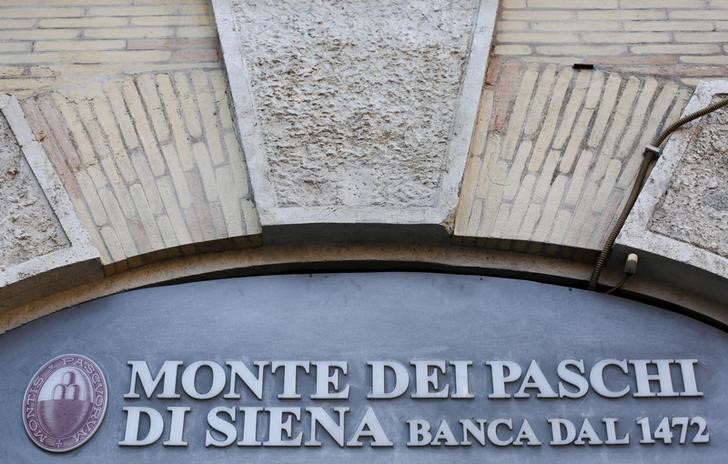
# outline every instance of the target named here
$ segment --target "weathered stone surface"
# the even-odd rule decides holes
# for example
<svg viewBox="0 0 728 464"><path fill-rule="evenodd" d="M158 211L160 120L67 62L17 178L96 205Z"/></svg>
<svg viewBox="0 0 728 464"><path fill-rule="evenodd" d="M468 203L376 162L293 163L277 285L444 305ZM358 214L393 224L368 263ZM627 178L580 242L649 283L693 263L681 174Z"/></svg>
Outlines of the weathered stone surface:
<svg viewBox="0 0 728 464"><path fill-rule="evenodd" d="M477 4L472 1L459 1L452 8L433 7L425 3L402 8L400 4L365 1L316 3L304 5L298 1L278 1L272 2L237 1L233 8L244 54L252 65L252 86L267 150L270 173L280 206L379 205L400 205L425 206L433 203L441 171L441 156L445 153L458 90L468 51L469 32L472 28ZM423 18L430 27L418 32Z"/></svg>
<svg viewBox="0 0 728 464"><path fill-rule="evenodd" d="M697 120L674 133L669 139L636 202L617 240L616 257L628 252L639 252L655 277L663 277L678 287L698 275L701 288L714 288L713 294L716 300L725 302L728 295L725 280L728 276L728 218L725 180L728 173L728 154L725 125L728 112L722 110ZM728 80L701 82L683 114L689 114L707 106L716 96L728 94Z"/></svg>
<svg viewBox="0 0 728 464"><path fill-rule="evenodd" d="M453 183L449 176L458 163L452 160L458 155L464 163L481 86L492 25L484 17L495 12L495 2L469 0L422 2L330 1L309 3L287 0L221 0L214 3L245 152L263 225L308 222L413 222L407 211L432 209L444 201L443 184ZM481 69L468 82L467 71L472 64ZM417 214L421 223L434 220L421 211ZM440 211L435 222L442 222L450 211ZM460 182L461 167L454 181L455 185Z"/></svg>
<svg viewBox="0 0 728 464"><path fill-rule="evenodd" d="M0 112L0 269L17 264L34 257L43 255L71 245L62 228L21 150L21 148L4 115Z"/></svg>
<svg viewBox="0 0 728 464"><path fill-rule="evenodd" d="M658 204L649 226L652 231L696 246L724 256L728 256L728 111L724 108L704 117L699 126L697 133L688 145L681 160L672 177L667 191Z"/></svg>
<svg viewBox="0 0 728 464"><path fill-rule="evenodd" d="M39 298L62 288L68 288L99 278L102 272L96 249L91 245L89 235L80 222L63 185L58 177L41 145L33 134L17 99L11 96L0 94L0 223L0 311L26 300L29 293Z"/></svg>

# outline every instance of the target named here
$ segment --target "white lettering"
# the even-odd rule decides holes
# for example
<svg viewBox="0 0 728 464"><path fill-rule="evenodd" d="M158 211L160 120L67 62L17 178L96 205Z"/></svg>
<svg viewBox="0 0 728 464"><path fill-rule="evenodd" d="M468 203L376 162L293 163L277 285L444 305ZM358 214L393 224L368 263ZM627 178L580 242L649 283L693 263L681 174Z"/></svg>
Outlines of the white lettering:
<svg viewBox="0 0 728 464"><path fill-rule="evenodd" d="M484 364L491 368L492 376L493 393L488 395L489 398L511 398L510 394L506 393L506 383L512 383L518 380L522 373L522 369L517 363L509 361L489 361Z"/></svg>
<svg viewBox="0 0 728 464"><path fill-rule="evenodd" d="M627 386L620 391L612 391L605 385L604 376L604 371L607 366L615 366L620 368L624 374L628 374L628 366L626 360L604 359L595 363L590 372L590 382L593 389L600 395L609 398L618 398L627 395L630 390L630 386Z"/></svg>
<svg viewBox="0 0 728 464"><path fill-rule="evenodd" d="M347 442L347 446L352 447L362 447L361 437L367 437L372 438L371 447L392 447L393 443L389 440L372 408L368 407L363 418L356 429L354 436Z"/></svg>
<svg viewBox="0 0 728 464"><path fill-rule="evenodd" d="M316 369L316 393L310 397L313 399L347 399L349 396L349 388L348 384L342 391L337 391L339 388L339 371L346 376L348 369L348 363L344 361L315 361L311 363Z"/></svg>
<svg viewBox="0 0 728 464"><path fill-rule="evenodd" d="M409 385L409 375L405 366L400 363L393 361L370 361L366 363L371 366L372 374L372 392L366 396L369 399L389 399L396 398L405 393ZM391 370L394 375L394 387L388 392L386 391L385 378L386 370Z"/></svg>
<svg viewBox="0 0 728 464"><path fill-rule="evenodd" d="M140 398L140 395L136 393L136 388L137 378L141 383L142 387L147 398L151 398L159 383L163 380L163 388L162 393L157 395L157 398L164 399L180 398L180 395L176 393L176 380L178 367L184 363L181 361L165 361L163 364L156 377L152 379L150 371L146 361L128 361L128 365L132 367L130 386L129 392L123 398L132 399Z"/></svg>
<svg viewBox="0 0 728 464"><path fill-rule="evenodd" d="M205 433L205 447L225 447L230 445L235 441L237 433L236 428L234 424L223 419L220 415L227 415L233 421L235 421L236 415L236 410L232 407L217 407L210 410L207 416L207 420L208 424L214 431L224 435L224 439L220 440L215 438L209 429Z"/></svg>
<svg viewBox="0 0 728 464"><path fill-rule="evenodd" d="M189 365L184 371L182 375L182 387L187 395L195 399L204 400L213 398L218 395L224 390L226 378L224 369L217 363L210 361L198 361ZM204 367L210 368L212 375L212 381L209 390L205 393L201 393L197 391L196 382L198 371Z"/></svg>
<svg viewBox="0 0 728 464"><path fill-rule="evenodd" d="M253 393L258 400L263 400L263 376L265 367L270 363L257 361L253 363L258 369L258 375L254 376L250 369L241 361L227 361L227 365L231 367L231 374L229 391L224 396L225 399L241 399L240 394L236 393L236 381L239 377L248 389Z"/></svg>
<svg viewBox="0 0 728 464"><path fill-rule="evenodd" d="M149 407L124 407L122 408L127 414L127 418L124 439L118 443L121 446L146 446L156 442L162 436L163 430L163 419L161 413ZM147 434L144 438L139 438L140 418L141 414L146 415L149 419L150 426Z"/></svg>

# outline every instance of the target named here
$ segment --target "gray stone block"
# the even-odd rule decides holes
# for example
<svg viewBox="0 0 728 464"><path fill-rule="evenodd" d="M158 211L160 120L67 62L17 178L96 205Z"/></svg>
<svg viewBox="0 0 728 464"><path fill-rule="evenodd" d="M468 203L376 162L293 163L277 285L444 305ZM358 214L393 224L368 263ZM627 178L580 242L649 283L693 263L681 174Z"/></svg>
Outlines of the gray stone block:
<svg viewBox="0 0 728 464"><path fill-rule="evenodd" d="M0 94L0 129L3 175L14 176L2 185L0 233L0 310L10 308L25 300L29 291L37 298L58 290L89 281L102 276L98 252L92 244L88 233L79 220L67 194L44 150L33 134L16 99L12 96Z"/></svg>
<svg viewBox="0 0 728 464"><path fill-rule="evenodd" d="M466 0L413 3L361 1L331 1L311 3L257 0L214 0L214 8L235 105L236 116L262 226L319 223L443 224L447 221L457 205L459 189L482 88L497 5L493 0Z"/></svg>
<svg viewBox="0 0 728 464"><path fill-rule="evenodd" d="M640 268L651 269L651 278L659 278L680 288L686 285L698 286L718 301L728 301L728 245L725 177L728 173L728 154L725 141L726 131L725 127L726 111L722 110L694 121L670 137L635 204L616 242L617 258L631 251L640 252L647 260ZM701 81L683 114L692 113L710 104L718 94L728 93L728 81ZM698 279L691 284L684 283Z"/></svg>

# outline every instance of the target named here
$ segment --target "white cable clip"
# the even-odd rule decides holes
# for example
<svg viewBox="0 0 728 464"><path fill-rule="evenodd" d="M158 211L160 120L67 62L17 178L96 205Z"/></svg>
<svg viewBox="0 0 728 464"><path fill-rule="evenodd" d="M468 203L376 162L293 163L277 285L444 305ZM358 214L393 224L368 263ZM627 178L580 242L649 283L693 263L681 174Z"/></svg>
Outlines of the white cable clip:
<svg viewBox="0 0 728 464"><path fill-rule="evenodd" d="M639 259L637 254L633 253L630 253L627 258L625 263L624 270L625 274L632 275L636 274Z"/></svg>

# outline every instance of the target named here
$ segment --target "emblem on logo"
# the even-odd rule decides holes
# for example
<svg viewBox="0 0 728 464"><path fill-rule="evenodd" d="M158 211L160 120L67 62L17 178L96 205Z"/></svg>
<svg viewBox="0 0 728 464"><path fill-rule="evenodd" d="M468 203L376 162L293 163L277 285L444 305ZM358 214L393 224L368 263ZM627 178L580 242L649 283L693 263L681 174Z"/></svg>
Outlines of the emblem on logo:
<svg viewBox="0 0 728 464"><path fill-rule="evenodd" d="M105 377L97 364L85 356L74 354L65 354L52 359L39 369L28 384L23 401L23 420L26 431L33 442L42 449L53 452L65 452L79 447L91 438L100 425L106 410L108 399L108 391Z"/></svg>

